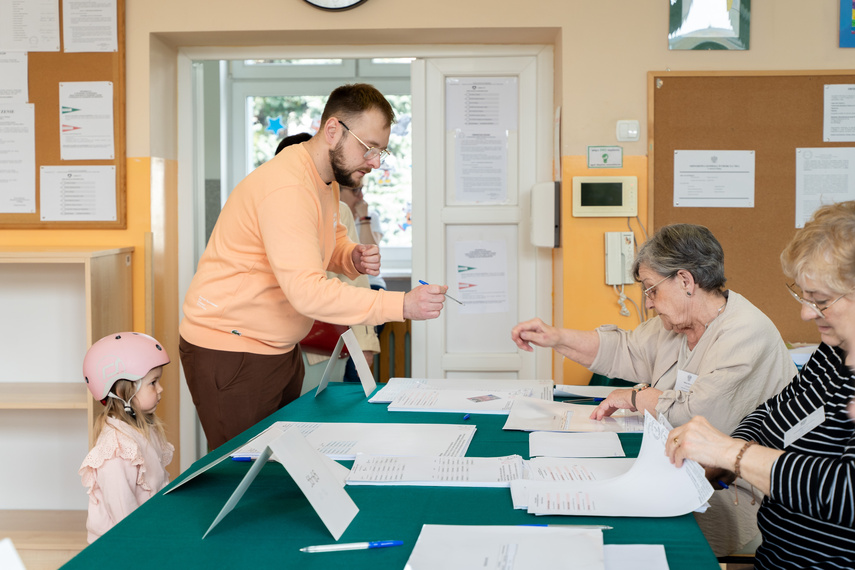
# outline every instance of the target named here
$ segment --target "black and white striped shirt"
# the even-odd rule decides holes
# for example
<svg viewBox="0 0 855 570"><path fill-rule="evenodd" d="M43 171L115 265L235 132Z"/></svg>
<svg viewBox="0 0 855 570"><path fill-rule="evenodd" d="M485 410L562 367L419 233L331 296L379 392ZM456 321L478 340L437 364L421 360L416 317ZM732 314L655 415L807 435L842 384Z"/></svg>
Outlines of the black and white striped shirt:
<svg viewBox="0 0 855 570"><path fill-rule="evenodd" d="M754 440L767 447L784 450L784 454L774 462L771 473L771 497L766 497L758 514L758 524L763 536L763 543L756 552L755 569L855 569L855 429L855 423L848 417L847 406L855 394L855 377L844 363L845 352L822 343L797 378L777 396L772 398L746 417L732 435L738 439ZM821 406L824 410L825 421L784 448L785 433Z"/></svg>

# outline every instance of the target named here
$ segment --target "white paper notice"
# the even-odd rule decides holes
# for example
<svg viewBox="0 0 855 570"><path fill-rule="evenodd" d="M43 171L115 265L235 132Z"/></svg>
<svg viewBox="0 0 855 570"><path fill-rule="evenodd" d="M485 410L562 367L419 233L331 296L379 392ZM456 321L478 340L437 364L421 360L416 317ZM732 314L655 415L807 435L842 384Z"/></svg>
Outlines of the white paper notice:
<svg viewBox="0 0 855 570"><path fill-rule="evenodd" d="M509 310L509 300L507 245L504 241L459 241L454 244L457 267L457 298L465 304L457 309L462 314L505 313Z"/></svg>
<svg viewBox="0 0 855 570"><path fill-rule="evenodd" d="M0 213L34 213L36 209L36 170L35 163L34 104L29 104L0 105Z"/></svg>
<svg viewBox="0 0 855 570"><path fill-rule="evenodd" d="M834 147L824 147L820 148L796 148L796 212L795 228L802 228L816 209L823 205L855 199L855 148Z"/></svg>
<svg viewBox="0 0 855 570"><path fill-rule="evenodd" d="M581 433L532 432L529 437L529 456L534 457L540 456L557 457L626 457L619 438L615 432Z"/></svg>
<svg viewBox="0 0 855 570"><path fill-rule="evenodd" d="M282 422L276 422L233 454L237 457L257 457L267 444L285 430L295 426L315 449L337 460L353 460L358 453L393 456L440 456L461 457L465 455L476 429L473 425L448 424L330 423Z"/></svg>
<svg viewBox="0 0 855 570"><path fill-rule="evenodd" d="M116 192L116 173L115 166L93 166L76 167L44 166L40 167L40 217L42 221L115 221L117 217Z"/></svg>
<svg viewBox="0 0 855 570"><path fill-rule="evenodd" d="M719 150L715 151L699 150L674 150L674 207L715 207L719 208L754 207L755 183L755 151Z"/></svg>
<svg viewBox="0 0 855 570"><path fill-rule="evenodd" d="M526 469L524 460L518 455L488 458L480 457L393 457L357 455L346 481L348 485L397 485L422 486L487 487L509 487L511 481L524 478Z"/></svg>
<svg viewBox="0 0 855 570"><path fill-rule="evenodd" d="M575 432L643 432L643 416L638 412L631 412L620 410L614 414L601 420L590 419L590 415L595 408L591 406L545 401L531 398L519 397L514 400L508 419L502 429L507 430Z"/></svg>
<svg viewBox="0 0 855 570"><path fill-rule="evenodd" d="M405 566L405 570L473 570L541 570L547 568L551 570L604 570L603 537L602 530L549 527L519 526L425 525L422 529L414 548Z"/></svg>
<svg viewBox="0 0 855 570"><path fill-rule="evenodd" d="M28 54L25 52L0 52L0 104L18 103L23 104L28 103Z"/></svg>
<svg viewBox="0 0 855 570"><path fill-rule="evenodd" d="M477 129L469 128L460 128L455 131L454 144L455 198L458 203L484 204L501 204L507 202L508 192L507 174L508 154L508 134L505 130L482 127Z"/></svg>
<svg viewBox="0 0 855 570"><path fill-rule="evenodd" d="M117 11L116 0L63 0L63 40L65 52L117 52Z"/></svg>
<svg viewBox="0 0 855 570"><path fill-rule="evenodd" d="M498 127L504 130L518 130L518 82L516 77L447 77L446 82L446 130L453 130L469 127Z"/></svg>
<svg viewBox="0 0 855 570"><path fill-rule="evenodd" d="M541 515L550 514L601 516L669 517L686 514L702 507L714 491L705 477L703 467L692 461L685 461L682 467L678 469L670 462L664 451L669 429L645 413L644 436L638 458L626 474L604 480L569 482L528 482L528 512Z"/></svg>
<svg viewBox="0 0 855 570"><path fill-rule="evenodd" d="M60 82L60 147L62 160L110 160L114 159L113 87L112 82Z"/></svg>
<svg viewBox="0 0 855 570"><path fill-rule="evenodd" d="M823 141L828 142L855 142L855 85L847 84L824 85L823 132Z"/></svg>
<svg viewBox="0 0 855 570"><path fill-rule="evenodd" d="M55 0L0 0L0 51L59 51L60 47L59 34L59 3Z"/></svg>

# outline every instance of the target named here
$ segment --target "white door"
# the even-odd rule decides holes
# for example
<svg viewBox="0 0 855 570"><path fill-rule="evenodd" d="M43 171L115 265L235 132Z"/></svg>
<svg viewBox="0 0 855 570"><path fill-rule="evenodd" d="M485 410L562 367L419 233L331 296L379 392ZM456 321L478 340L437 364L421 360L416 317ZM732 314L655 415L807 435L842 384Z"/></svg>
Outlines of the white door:
<svg viewBox="0 0 855 570"><path fill-rule="evenodd" d="M536 54L510 57L459 57L418 59L412 66L414 179L413 196L413 285L420 280L449 285L449 294L468 304L462 306L449 299L439 320L412 323L412 376L427 378L552 378L551 359L548 350L531 353L518 350L510 338L511 328L520 321L537 316L552 322L552 250L531 245L530 192L534 183L552 180L552 91L552 49L546 46ZM481 127L461 126L460 115L472 110L461 90L478 89L481 84L486 91L478 104L494 105ZM473 145L477 156L468 151Z"/></svg>

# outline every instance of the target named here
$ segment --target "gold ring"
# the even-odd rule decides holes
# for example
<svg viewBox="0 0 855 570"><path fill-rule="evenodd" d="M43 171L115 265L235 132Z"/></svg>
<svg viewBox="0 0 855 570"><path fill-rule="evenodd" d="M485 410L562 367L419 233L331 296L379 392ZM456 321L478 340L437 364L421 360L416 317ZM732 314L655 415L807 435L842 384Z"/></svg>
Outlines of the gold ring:
<svg viewBox="0 0 855 570"><path fill-rule="evenodd" d="M673 440L673 441L675 445L679 445L679 442L678 437L674 437Z"/></svg>

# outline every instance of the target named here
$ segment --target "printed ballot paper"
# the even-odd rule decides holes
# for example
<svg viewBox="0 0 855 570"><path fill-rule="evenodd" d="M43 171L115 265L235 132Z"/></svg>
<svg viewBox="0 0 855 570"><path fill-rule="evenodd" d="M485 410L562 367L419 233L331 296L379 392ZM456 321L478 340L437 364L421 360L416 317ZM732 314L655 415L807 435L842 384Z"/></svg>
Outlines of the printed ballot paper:
<svg viewBox="0 0 855 570"><path fill-rule="evenodd" d="M527 499L519 499L527 505L528 512L534 514L657 517L679 516L702 508L713 492L701 466L692 461L685 461L682 467L678 469L670 462L664 451L670 427L655 420L649 413L645 413L644 434L639 456L627 472L618 476L602 480L587 481L553 482L516 481L511 483L512 495L517 500L520 494L527 495ZM514 489L515 485L523 485L527 488L522 492Z"/></svg>
<svg viewBox="0 0 855 570"><path fill-rule="evenodd" d="M538 456L557 457L626 457L618 435L614 432L568 433L537 431L529 434L529 456L534 457Z"/></svg>
<svg viewBox="0 0 855 570"><path fill-rule="evenodd" d="M465 455L476 429L474 425L450 424L399 424L377 423L316 423L279 421L273 424L231 455L235 457L253 458L258 456L268 443L276 438L285 430L295 426L316 450L336 460L353 460L358 453L393 456L410 456L417 455L461 457Z"/></svg>
<svg viewBox="0 0 855 570"><path fill-rule="evenodd" d="M551 570L604 570L604 552L602 530L572 528L525 526L490 526L436 525L424 524L414 548L405 566L405 570L470 570L474 568L489 570L531 570L547 568Z"/></svg>
<svg viewBox="0 0 855 570"><path fill-rule="evenodd" d="M401 393L416 389L431 390L447 390L470 391L486 393L492 391L503 392L515 397L522 395L541 399L552 400L553 381L549 380L503 379L478 378L472 379L463 378L445 379L398 378L391 378L388 383L368 400L372 403L393 403Z"/></svg>
<svg viewBox="0 0 855 570"><path fill-rule="evenodd" d="M643 432L643 417L640 412L629 412L625 410L619 410L612 415L601 420L589 419L594 408L590 406L547 401L525 397L518 397L513 401L508 418L502 429L509 430L575 432Z"/></svg>

